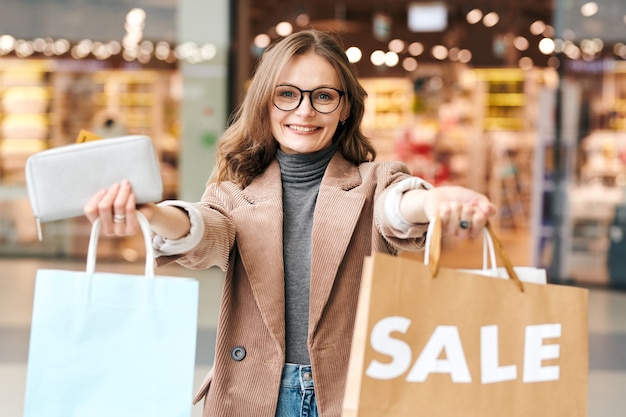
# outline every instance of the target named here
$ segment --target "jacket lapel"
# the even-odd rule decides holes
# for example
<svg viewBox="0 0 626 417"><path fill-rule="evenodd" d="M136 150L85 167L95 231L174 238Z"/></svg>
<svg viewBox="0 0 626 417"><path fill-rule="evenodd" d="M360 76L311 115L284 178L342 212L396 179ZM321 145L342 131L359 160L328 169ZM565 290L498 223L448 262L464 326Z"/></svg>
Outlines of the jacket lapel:
<svg viewBox="0 0 626 417"><path fill-rule="evenodd" d="M259 177L243 190L243 195L251 204L243 206L232 212L238 226L236 243L250 283L255 299L265 323L277 344L284 351L285 347L284 296L283 235L282 190L280 171L277 161L274 160Z"/></svg>
<svg viewBox="0 0 626 417"><path fill-rule="evenodd" d="M345 160L338 151L330 162L320 187L315 210L312 237L311 291L310 296L309 334L313 334L319 321L332 289L337 272L349 244L366 198L364 194L348 191L361 184L361 178L356 166Z"/></svg>
<svg viewBox="0 0 626 417"><path fill-rule="evenodd" d="M285 335L283 239L282 187L279 164L274 160L262 174L243 190L243 195L251 203L231 212L238 225L237 245L256 301L264 320L276 343L284 351ZM310 335L317 326L332 289L337 272L349 244L366 198L363 194L347 192L361 183L361 178L357 168L337 152L329 164L321 184L315 209L312 236L312 253L309 328Z"/></svg>

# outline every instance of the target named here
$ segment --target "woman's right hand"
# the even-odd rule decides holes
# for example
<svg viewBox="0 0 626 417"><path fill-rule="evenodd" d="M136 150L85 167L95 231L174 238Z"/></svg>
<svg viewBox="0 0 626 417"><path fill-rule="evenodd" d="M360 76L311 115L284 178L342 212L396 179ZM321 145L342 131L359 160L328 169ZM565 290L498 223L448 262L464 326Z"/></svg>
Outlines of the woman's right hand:
<svg viewBox="0 0 626 417"><path fill-rule="evenodd" d="M107 236L128 236L137 234L140 230L139 224L136 215L136 210L139 209L146 217L150 221L158 207L154 203L144 204L139 207L136 204L136 198L129 181L124 180L98 192L90 199L84 207L84 212L89 221L93 223L96 219L100 219L102 233Z"/></svg>
<svg viewBox="0 0 626 417"><path fill-rule="evenodd" d="M177 239L187 235L191 227L189 217L185 211L173 206L162 206L152 203L136 205L136 197L128 180L124 180L120 183L116 184L95 194L84 207L84 212L87 218L92 222L99 218L101 223L101 232L107 236L128 236L137 234L140 230L136 214L137 209L145 216L154 232L166 238Z"/></svg>

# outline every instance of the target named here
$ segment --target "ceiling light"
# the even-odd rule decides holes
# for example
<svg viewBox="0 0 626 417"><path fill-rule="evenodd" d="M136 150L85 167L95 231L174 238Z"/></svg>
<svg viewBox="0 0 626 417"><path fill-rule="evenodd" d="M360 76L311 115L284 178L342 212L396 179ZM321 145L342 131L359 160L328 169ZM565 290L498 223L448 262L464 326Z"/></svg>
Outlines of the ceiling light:
<svg viewBox="0 0 626 417"><path fill-rule="evenodd" d="M289 35L293 32L293 26L288 22L284 21L277 24L275 29L277 34L282 37L285 37Z"/></svg>
<svg viewBox="0 0 626 417"><path fill-rule="evenodd" d="M537 20L530 25L530 31L533 35L537 35L542 34L546 27L546 24L542 21L541 20Z"/></svg>
<svg viewBox="0 0 626 417"><path fill-rule="evenodd" d="M479 9L473 9L467 13L466 17L466 21L470 24L475 24L481 21L483 17L483 12Z"/></svg>
<svg viewBox="0 0 626 417"><path fill-rule="evenodd" d="M398 54L392 51L388 51L385 55L384 60L386 66L391 67L395 67L399 62L399 58Z"/></svg>
<svg viewBox="0 0 626 417"><path fill-rule="evenodd" d="M582 15L586 17L590 17L594 15L598 12L599 8L598 4L594 1L592 1L586 3L582 5L580 10Z"/></svg>
<svg viewBox="0 0 626 417"><path fill-rule="evenodd" d="M529 42L525 37L521 36L516 36L513 41L513 46L520 51L524 51L528 49L529 47Z"/></svg>
<svg viewBox="0 0 626 417"><path fill-rule="evenodd" d="M54 44L53 49L57 55L62 55L66 53L70 50L70 42L66 39L60 39L54 42ZM1 51L1 46L0 49Z"/></svg>
<svg viewBox="0 0 626 417"><path fill-rule="evenodd" d="M424 46L422 43L418 42L414 42L409 45L408 50L409 54L413 56L418 56L422 54L424 50Z"/></svg>
<svg viewBox="0 0 626 417"><path fill-rule="evenodd" d="M33 40L32 44L35 52L43 52L45 48L47 43L46 42L43 38L37 38Z"/></svg>
<svg viewBox="0 0 626 417"><path fill-rule="evenodd" d="M31 55L35 52L32 43L21 39L16 41L15 48L16 55L21 58L23 58L27 57Z"/></svg>
<svg viewBox="0 0 626 417"><path fill-rule="evenodd" d="M143 9L139 8L135 8L131 10L130 10L127 15L126 17L126 21L129 25L134 26L138 26L142 24L145 20L146 17L146 13Z"/></svg>
<svg viewBox="0 0 626 417"><path fill-rule="evenodd" d="M580 58L582 54L581 50L573 43L572 42L568 42L565 46L564 48L564 52L566 56L573 60L576 60Z"/></svg>
<svg viewBox="0 0 626 417"><path fill-rule="evenodd" d="M470 50L466 49L461 49L463 50L459 51L458 58L459 62L464 63L468 63L470 62L472 58L472 54Z"/></svg>
<svg viewBox="0 0 626 417"><path fill-rule="evenodd" d="M299 27L303 27L307 26L310 22L310 18L308 14L304 13L300 14L296 17L296 23Z"/></svg>
<svg viewBox="0 0 626 417"><path fill-rule="evenodd" d="M0 51L5 52L9 52L13 50L15 45L16 40L13 36L7 35L4 35L0 36Z"/></svg>
<svg viewBox="0 0 626 417"><path fill-rule="evenodd" d="M523 70L528 70L532 69L534 64L532 59L529 57L521 57L518 62L518 66Z"/></svg>
<svg viewBox="0 0 626 417"><path fill-rule="evenodd" d="M199 53L203 60L208 61L212 60L217 54L217 48L214 44L210 43L207 43L200 48Z"/></svg>
<svg viewBox="0 0 626 417"><path fill-rule="evenodd" d="M452 61L458 61L458 60L460 49L456 47L452 47L454 48L450 48L448 55L449 59Z"/></svg>
<svg viewBox="0 0 626 417"><path fill-rule="evenodd" d="M403 69L408 72L412 72L416 70L418 68L418 64L417 60L411 57L408 57L403 60L402 65Z"/></svg>
<svg viewBox="0 0 626 417"><path fill-rule="evenodd" d="M169 43L162 41L158 43L157 44L155 50L155 56L160 60L165 60L169 57L171 50Z"/></svg>
<svg viewBox="0 0 626 417"><path fill-rule="evenodd" d="M358 62L361 60L362 56L362 51L357 47L351 47L346 50L346 55L348 58L349 62L354 63Z"/></svg>
<svg viewBox="0 0 626 417"><path fill-rule="evenodd" d="M446 30L448 23L448 12L446 4L440 1L432 1L425 3L411 3L408 7L408 20L407 24L410 31L415 32L440 32Z"/></svg>
<svg viewBox="0 0 626 417"><path fill-rule="evenodd" d="M489 27L489 28L494 26L498 23L500 18L497 12L490 12L483 17L483 23L485 27Z"/></svg>
<svg viewBox="0 0 626 417"><path fill-rule="evenodd" d="M432 48L431 52L433 57L439 60L443 60L447 58L449 54L448 48L442 45L436 45Z"/></svg>
<svg viewBox="0 0 626 417"><path fill-rule="evenodd" d="M599 54L603 50L604 46L604 42L598 38L593 39L585 39L581 41L580 47L583 52L588 55L592 55Z"/></svg>
<svg viewBox="0 0 626 417"><path fill-rule="evenodd" d="M549 38L543 38L539 43L538 47L539 47L540 52L544 54L545 55L551 55L555 50L555 44L553 40Z"/></svg>
<svg viewBox="0 0 626 417"><path fill-rule="evenodd" d="M394 51L392 52L400 53L404 50L405 46L405 42L400 39L394 39L389 42L388 46L389 50Z"/></svg>
<svg viewBox="0 0 626 417"><path fill-rule="evenodd" d="M385 62L385 52L381 50L375 50L370 56L370 60L373 65L378 66L382 66Z"/></svg>
<svg viewBox="0 0 626 417"><path fill-rule="evenodd" d="M116 41L110 41L107 46L108 50L111 55L116 55L122 52L122 46L120 42ZM168 46L169 48L169 43Z"/></svg>
<svg viewBox="0 0 626 417"><path fill-rule="evenodd" d="M258 48L264 49L265 48L271 43L271 39L269 35L265 34L258 34L254 39L254 45Z"/></svg>

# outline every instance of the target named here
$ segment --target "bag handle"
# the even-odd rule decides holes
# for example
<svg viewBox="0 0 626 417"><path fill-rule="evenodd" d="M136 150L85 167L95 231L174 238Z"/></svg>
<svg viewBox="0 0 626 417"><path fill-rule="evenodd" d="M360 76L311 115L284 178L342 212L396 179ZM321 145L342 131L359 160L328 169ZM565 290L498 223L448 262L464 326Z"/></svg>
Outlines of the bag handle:
<svg viewBox="0 0 626 417"><path fill-rule="evenodd" d="M487 257L487 249L491 260L491 264L495 269L495 252L499 256L509 277L517 285L521 292L525 291L522 283L514 269L513 265L505 251L501 242L496 235L492 225L488 222L484 229L486 247L483 251L483 267L486 267ZM442 223L440 217L436 216L429 224L426 237L424 257L424 262L429 268L434 279L438 273L441 254L442 228Z"/></svg>
<svg viewBox="0 0 626 417"><path fill-rule="evenodd" d="M145 269L145 273L146 277L151 279L154 278L154 251L151 239L151 228L149 222L141 212L136 211L136 216L143 234L146 252ZM100 220L96 219L92 225L90 238L88 247L86 273L92 275L95 271L95 266L100 229Z"/></svg>
<svg viewBox="0 0 626 417"><path fill-rule="evenodd" d="M482 269L487 270L489 266L490 266L496 276L497 265L495 252L493 240L490 234L486 230L483 234L483 264ZM434 264L429 262L430 254L431 243L431 238L433 231L429 224L429 231L427 234L425 245L424 260L425 258L425 265ZM433 229L435 226L433 224Z"/></svg>
<svg viewBox="0 0 626 417"><path fill-rule="evenodd" d="M483 244L483 262L482 269L487 270L489 266L493 271L494 275L496 275L497 265L495 252L493 240L490 234L486 231L484 231L483 236L484 243ZM424 253L425 265L431 264L429 261L430 253L432 230L430 230L427 234Z"/></svg>

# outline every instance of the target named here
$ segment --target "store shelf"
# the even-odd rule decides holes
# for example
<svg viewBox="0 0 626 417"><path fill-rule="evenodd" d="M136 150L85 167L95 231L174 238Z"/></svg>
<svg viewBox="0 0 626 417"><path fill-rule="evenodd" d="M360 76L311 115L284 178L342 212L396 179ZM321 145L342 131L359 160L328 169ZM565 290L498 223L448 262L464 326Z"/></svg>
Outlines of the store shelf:
<svg viewBox="0 0 626 417"><path fill-rule="evenodd" d="M517 107L524 107L526 104L526 96L521 93L490 93L487 97L487 105L491 107L504 107L508 106Z"/></svg>
<svg viewBox="0 0 626 417"><path fill-rule="evenodd" d="M508 69L499 68L495 69L476 69L475 73L479 84L477 91L477 105L484 110L484 120L483 127L485 131L502 130L510 130L521 131L527 127L526 108L528 104L528 97L525 86L527 75L524 71L517 69Z"/></svg>
<svg viewBox="0 0 626 417"><path fill-rule="evenodd" d="M382 79L364 79L360 81L368 94L366 102L365 116L363 122L363 128L371 131L401 128L409 123L412 114L411 110L411 106L413 94L412 83L407 79Z"/></svg>
<svg viewBox="0 0 626 417"><path fill-rule="evenodd" d="M18 253L37 255L82 256L85 245L84 222L73 219L44 226L45 242L38 242L35 224L26 192L18 197L13 191L17 189L25 190L25 166L28 156L45 149L74 143L79 132L84 129L105 137L133 134L143 134L152 138L161 162L165 198L176 198L178 190L178 173L179 121L176 73L173 69L155 70L107 70L101 65L92 65L87 61L72 66L60 65L55 60L3 59L0 65L0 255ZM98 248L105 258L131 244L125 240L110 249L106 244ZM118 123L111 129L105 130L105 120L114 117Z"/></svg>
<svg viewBox="0 0 626 417"><path fill-rule="evenodd" d="M520 131L524 129L524 120L520 118L502 117L484 117L484 128L486 131L509 130L516 131Z"/></svg>
<svg viewBox="0 0 626 417"><path fill-rule="evenodd" d="M607 105L606 108L609 112L606 118L607 125L605 127L615 131L626 131L626 63L623 61L615 61L613 64L613 71L604 74L603 85L603 102Z"/></svg>
<svg viewBox="0 0 626 417"><path fill-rule="evenodd" d="M47 148L50 144L52 120L50 114L53 105L49 79L50 75L50 68L46 61L28 61L12 59L0 60L0 184L21 185L25 184L24 163L29 156L36 152Z"/></svg>

